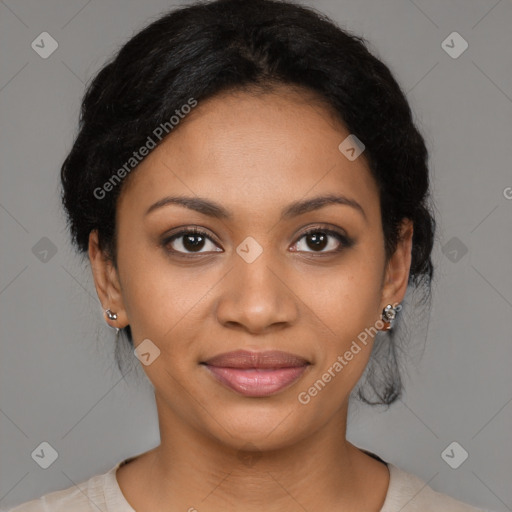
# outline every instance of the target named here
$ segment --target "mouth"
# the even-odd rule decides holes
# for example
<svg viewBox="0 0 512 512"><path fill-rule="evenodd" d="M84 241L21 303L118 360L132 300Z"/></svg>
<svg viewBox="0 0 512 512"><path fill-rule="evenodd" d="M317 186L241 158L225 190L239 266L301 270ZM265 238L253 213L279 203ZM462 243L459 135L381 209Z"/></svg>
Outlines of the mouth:
<svg viewBox="0 0 512 512"><path fill-rule="evenodd" d="M299 379L311 364L305 359L294 354L278 351L254 352L240 351L221 354L201 363L216 380L230 389L242 395L252 397L263 397L275 394L289 387Z"/></svg>

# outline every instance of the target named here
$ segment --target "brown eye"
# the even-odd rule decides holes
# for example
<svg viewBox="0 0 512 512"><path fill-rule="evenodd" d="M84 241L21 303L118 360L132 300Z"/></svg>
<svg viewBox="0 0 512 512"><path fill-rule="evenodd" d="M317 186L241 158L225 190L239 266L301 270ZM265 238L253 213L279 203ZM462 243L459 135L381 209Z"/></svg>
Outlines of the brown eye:
<svg viewBox="0 0 512 512"><path fill-rule="evenodd" d="M216 246L206 232L195 228L181 231L164 240L163 244L169 252L173 253L188 254L200 254L203 252L211 252L209 251L220 252L215 249ZM202 250L206 247L206 251Z"/></svg>
<svg viewBox="0 0 512 512"><path fill-rule="evenodd" d="M304 233L296 243L295 245L299 246L302 239L306 239L305 240L301 247L293 250L297 252L313 252L324 253L337 252L354 244L353 241L344 235L333 230L322 228L313 228Z"/></svg>

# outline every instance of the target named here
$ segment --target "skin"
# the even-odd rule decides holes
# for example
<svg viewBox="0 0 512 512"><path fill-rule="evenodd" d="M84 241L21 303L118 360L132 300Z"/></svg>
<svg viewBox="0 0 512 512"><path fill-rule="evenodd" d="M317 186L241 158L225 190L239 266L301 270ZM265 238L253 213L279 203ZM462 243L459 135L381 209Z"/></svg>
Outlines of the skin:
<svg viewBox="0 0 512 512"><path fill-rule="evenodd" d="M154 387L162 443L119 469L116 477L126 499L135 510L169 511L332 511L380 511L389 485L389 470L346 440L348 398L369 360L373 339L314 397L305 406L296 399L300 391L307 391L348 348L362 331L377 324L384 306L401 302L406 292L411 260L412 223L403 221L402 237L392 258L386 265L378 191L363 155L351 162L337 148L350 132L307 92L280 86L269 93L227 92L200 103L159 146L146 157L125 183L117 205L118 252L117 269L98 246L97 232L90 233L89 254L98 296L103 306L117 312L117 321L107 320L113 327L131 326L135 347L148 337L161 351L160 356L143 368ZM242 396L218 383L199 362L218 354L239 349L288 351L304 357L312 364L295 384L272 396L260 398ZM199 196L219 203L232 212L232 219L216 219L178 205L168 205L144 215L151 204L169 195ZM344 195L360 203L365 215L348 205L333 204L281 221L280 212L292 202L328 194ZM355 243L347 248L329 234L328 244L317 249L303 235L305 229L321 225L347 234ZM210 235L194 254L181 237L164 247L164 236L197 225ZM248 235L256 239L264 252L250 264L235 251ZM250 446L255 458L249 463L242 459ZM171 249L194 255L190 258L170 253Z"/></svg>

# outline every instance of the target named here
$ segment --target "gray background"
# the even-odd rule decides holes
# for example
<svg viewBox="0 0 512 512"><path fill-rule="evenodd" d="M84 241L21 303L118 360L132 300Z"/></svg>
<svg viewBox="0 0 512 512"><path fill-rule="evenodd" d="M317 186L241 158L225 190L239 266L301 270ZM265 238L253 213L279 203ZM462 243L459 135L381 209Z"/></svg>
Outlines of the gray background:
<svg viewBox="0 0 512 512"><path fill-rule="evenodd" d="M512 188L512 52L512 3L508 0L319 0L313 6L370 41L372 50L390 67L406 92L431 152L431 169L439 230L433 257L437 269L431 319L425 330L426 348L409 366L404 397L387 411L356 404L351 410L348 437L355 444L375 452L405 470L417 474L437 490L481 507L499 511L512 510L512 459L510 435L512 423L511 335L512 303ZM159 443L158 425L151 388L136 364L124 380L114 364L112 331L105 325L88 266L72 252L59 202L58 187L60 164L73 143L84 85L114 51L162 11L178 4L164 1L6 0L0 2L1 73L0 88L2 186L0 194L1 246L0 309L2 334L0 416L0 507L6 508L51 491L67 488L113 466L118 460L150 449ZM455 440L470 454L458 470L447 466L440 453ZM58 459L47 469L39 468L30 455L45 440L58 451ZM458 31L470 46L459 58L451 58L440 45L451 32ZM59 47L47 60L40 57L30 45L44 30L57 40Z"/></svg>

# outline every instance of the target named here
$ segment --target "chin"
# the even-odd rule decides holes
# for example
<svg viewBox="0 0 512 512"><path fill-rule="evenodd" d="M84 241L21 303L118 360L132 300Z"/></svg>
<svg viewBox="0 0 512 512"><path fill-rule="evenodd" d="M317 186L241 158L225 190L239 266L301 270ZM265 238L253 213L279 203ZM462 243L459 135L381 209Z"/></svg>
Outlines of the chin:
<svg viewBox="0 0 512 512"><path fill-rule="evenodd" d="M206 418L209 424L206 428L208 428L210 435L218 439L224 444L240 449L249 444L262 451L279 449L292 445L309 434L303 429L306 425L304 415L299 416L300 409L294 404L286 407L281 404L262 404L257 406L253 404L249 406L235 406L228 408L217 407L213 421L211 417Z"/></svg>

